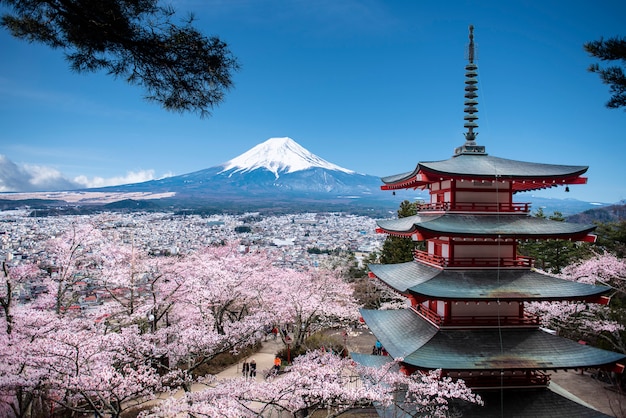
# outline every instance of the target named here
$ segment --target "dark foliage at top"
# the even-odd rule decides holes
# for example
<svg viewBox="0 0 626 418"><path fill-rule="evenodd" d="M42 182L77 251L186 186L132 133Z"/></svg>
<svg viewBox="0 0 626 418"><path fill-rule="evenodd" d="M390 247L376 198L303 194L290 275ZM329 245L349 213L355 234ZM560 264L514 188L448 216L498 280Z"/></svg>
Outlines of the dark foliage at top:
<svg viewBox="0 0 626 418"><path fill-rule="evenodd" d="M232 87L231 73L238 69L238 64L225 43L216 37L207 37L193 27L193 15L180 25L171 22L175 12L170 8L159 7L156 0L0 0L0 4L8 5L12 10L1 17L0 26L7 28L14 37L31 42L38 42L56 49L63 49L72 70L79 72L93 72L102 70L116 77L123 77L128 83L144 87L146 99L157 102L167 110L179 112L195 112L208 117L212 108L223 101L225 91Z"/></svg>
<svg viewBox="0 0 626 418"><path fill-rule="evenodd" d="M622 66L615 65L604 68L596 63L589 67L590 72L598 73L603 83L610 86L611 98L605 105L610 108L618 108L626 106L626 75ZM588 42L584 44L584 49L592 56L598 58L603 61L621 61L622 65L626 63L626 38L615 37L605 40L601 39L597 41Z"/></svg>

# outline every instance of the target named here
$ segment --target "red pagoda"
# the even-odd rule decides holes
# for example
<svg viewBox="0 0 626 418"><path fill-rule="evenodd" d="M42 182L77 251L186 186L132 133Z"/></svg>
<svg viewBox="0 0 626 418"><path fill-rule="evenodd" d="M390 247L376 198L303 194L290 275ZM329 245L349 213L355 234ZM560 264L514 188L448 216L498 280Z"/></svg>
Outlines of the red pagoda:
<svg viewBox="0 0 626 418"><path fill-rule="evenodd" d="M605 415L562 397L549 389L550 371L596 367L609 369L626 356L562 338L541 328L538 318L526 313L525 304L535 301L583 301L589 303L608 303L609 288L558 279L533 270L533 259L517 255L518 240L556 240L593 241L594 226L555 221L531 216L529 203L515 203L512 196L518 192L587 183L584 174L589 167L546 164L509 160L488 155L484 146L477 145L477 66L474 61L473 27L470 26L469 62L465 68L465 143L447 160L419 163L413 171L382 178L384 190L421 189L430 191L430 202L418 206L418 213L410 217L378 221L378 232L399 236L425 243L425 250L414 250L414 261L398 264L369 264L370 274L410 301L410 306L402 310L362 310L361 316L392 358L402 358L402 368L409 372L442 369L442 375L462 379L486 401L484 406L464 406L463 416L493 416L516 417L539 416L562 417L593 417ZM359 355L359 362L368 362Z"/></svg>

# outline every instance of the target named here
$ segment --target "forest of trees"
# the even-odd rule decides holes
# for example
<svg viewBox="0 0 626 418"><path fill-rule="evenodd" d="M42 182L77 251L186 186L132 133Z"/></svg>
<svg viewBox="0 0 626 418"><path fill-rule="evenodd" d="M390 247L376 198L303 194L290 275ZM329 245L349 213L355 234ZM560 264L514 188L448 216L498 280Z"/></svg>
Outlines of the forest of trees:
<svg viewBox="0 0 626 418"><path fill-rule="evenodd" d="M222 353L236 353L258 344L265 337L268 328L291 329L290 341L295 353L308 336L329 328L354 326L358 323L358 304L353 295L352 285L339 276L351 268L296 270L273 267L271 258L263 252L240 252L234 243L176 256L153 256L114 235L114 230L101 227L95 217L89 223L79 224L46 242L47 262L3 265L0 286L0 416L45 416L52 411L117 417L152 400L160 394L183 390L184 395L156 405L150 416L166 416L186 412L199 416L212 416L218 410L222 416L256 417L260 412L251 405L307 416L317 409L336 411L377 402L387 404L394 401L394 392L399 386L410 387L407 402L434 411L446 409L446 399L457 398L480 402L462 383L438 379L437 374L408 377L390 370L396 363L382 369L358 368L339 355L312 351L295 360L290 373L272 381L215 381L202 367ZM16 299L15 292L21 285L38 290L34 299L25 303ZM78 297L97 294L100 304L84 311L77 307ZM357 374L368 377L368 384L359 386L338 383ZM203 391L190 390L199 381L207 386Z"/></svg>

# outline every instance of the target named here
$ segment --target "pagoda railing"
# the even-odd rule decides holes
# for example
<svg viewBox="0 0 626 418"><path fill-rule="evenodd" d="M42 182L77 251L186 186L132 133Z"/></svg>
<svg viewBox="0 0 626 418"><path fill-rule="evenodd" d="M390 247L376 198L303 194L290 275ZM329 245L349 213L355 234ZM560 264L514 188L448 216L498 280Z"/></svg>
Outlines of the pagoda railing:
<svg viewBox="0 0 626 418"><path fill-rule="evenodd" d="M509 327L532 326L540 326L540 319L538 316L526 313L522 317L518 316L484 316L474 315L460 316L456 315L449 318L445 318L441 316L436 312L421 304L417 304L411 308L418 314L435 325L441 327L454 327L467 328L479 326L482 327Z"/></svg>
<svg viewBox="0 0 626 418"><path fill-rule="evenodd" d="M478 371L470 372L466 371L460 372L449 371L446 375L454 379L463 379L468 387L473 389L478 388L483 389L509 387L526 388L547 386L550 381L550 375L538 370L531 370L505 371L495 370L493 371Z"/></svg>
<svg viewBox="0 0 626 418"><path fill-rule="evenodd" d="M432 310L420 304L415 305L411 308L417 313L437 326L441 325L442 317Z"/></svg>
<svg viewBox="0 0 626 418"><path fill-rule="evenodd" d="M438 267L462 268L517 268L515 267L529 268L533 266L533 258L523 256L509 257L456 257L452 259L437 255L431 254L425 251L419 250L414 250L414 260L418 261Z"/></svg>
<svg viewBox="0 0 626 418"><path fill-rule="evenodd" d="M512 203L478 202L459 202L455 203L447 202L435 202L431 203L425 203L417 205L418 211L453 211L476 212L517 212L526 213L530 212L531 207L531 203Z"/></svg>
<svg viewBox="0 0 626 418"><path fill-rule="evenodd" d="M501 327L524 326L540 326L540 321L538 316L529 314L524 314L522 317L518 316L507 316L503 315L499 316L477 316L473 315L461 316L456 315L450 318L445 318L439 323L443 327L471 327L475 326L488 327Z"/></svg>

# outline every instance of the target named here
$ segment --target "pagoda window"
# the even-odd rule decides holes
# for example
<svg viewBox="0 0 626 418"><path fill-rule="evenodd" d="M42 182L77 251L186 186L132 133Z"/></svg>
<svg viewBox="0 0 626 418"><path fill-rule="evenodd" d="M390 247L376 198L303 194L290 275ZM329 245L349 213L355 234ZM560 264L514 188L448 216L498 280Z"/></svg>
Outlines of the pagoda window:
<svg viewBox="0 0 626 418"><path fill-rule="evenodd" d="M444 317L446 312L446 303L443 301L436 301L436 311L439 316Z"/></svg>
<svg viewBox="0 0 626 418"><path fill-rule="evenodd" d="M449 313L449 309L447 306L446 302L437 300L429 300L422 302L422 306L427 309L434 313L435 313L441 317L445 317L444 316L448 311Z"/></svg>
<svg viewBox="0 0 626 418"><path fill-rule="evenodd" d="M437 210L448 209L450 205L452 196L451 189L452 183L449 179L444 181L436 182L430 184L430 202L431 204L429 208Z"/></svg>
<svg viewBox="0 0 626 418"><path fill-rule="evenodd" d="M449 244L445 243L442 243L441 246L441 253L440 255L445 258L449 258L450 256L450 248Z"/></svg>
<svg viewBox="0 0 626 418"><path fill-rule="evenodd" d="M512 202L511 184L507 182L502 182L486 181L482 180L478 181L470 181L456 180L454 187L454 194L455 210L474 211L486 211L490 212L499 211L513 211Z"/></svg>
<svg viewBox="0 0 626 418"><path fill-rule="evenodd" d="M466 244L455 244L455 258L515 258L515 247L513 243L500 244L496 243L492 244L487 244L483 243L477 244L470 243Z"/></svg>
<svg viewBox="0 0 626 418"><path fill-rule="evenodd" d="M516 322L520 317L520 307L518 302L502 303L494 301L488 302L468 302L470 303L460 302L452 303L450 309L451 321L462 322L471 322L471 318L500 318L509 322Z"/></svg>

